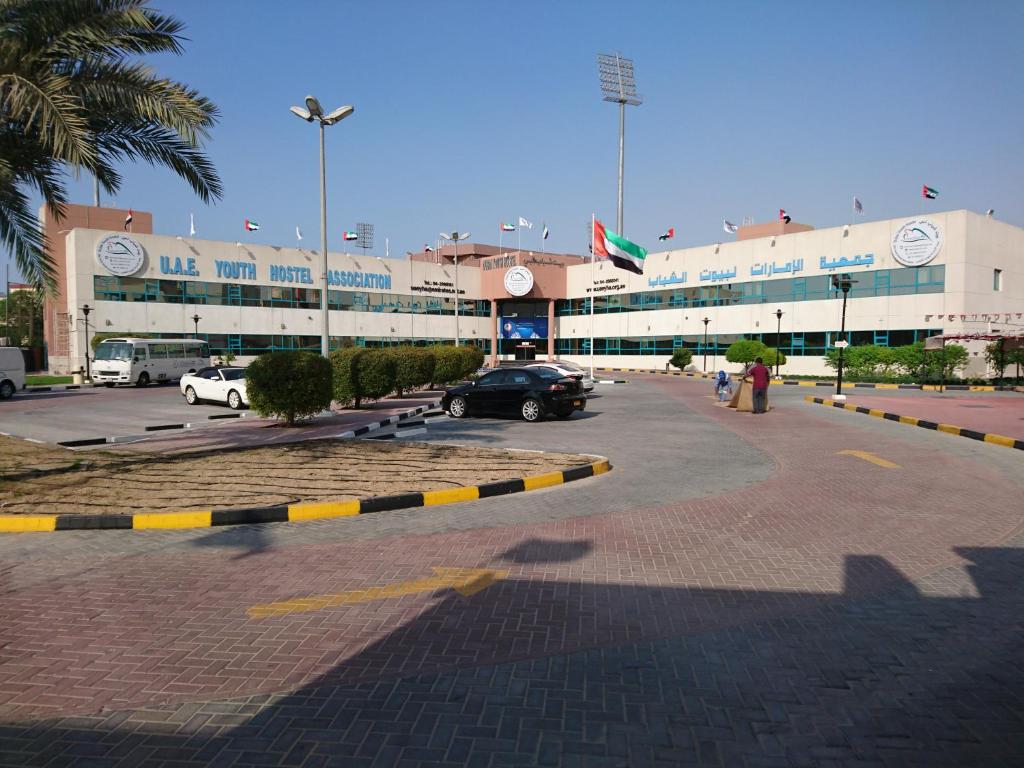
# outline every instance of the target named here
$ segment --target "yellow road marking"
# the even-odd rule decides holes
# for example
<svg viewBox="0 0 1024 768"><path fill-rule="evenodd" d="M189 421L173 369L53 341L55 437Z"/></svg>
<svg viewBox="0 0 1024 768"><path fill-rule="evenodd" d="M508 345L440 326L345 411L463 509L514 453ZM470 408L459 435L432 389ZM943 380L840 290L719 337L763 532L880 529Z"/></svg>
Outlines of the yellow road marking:
<svg viewBox="0 0 1024 768"><path fill-rule="evenodd" d="M986 434L984 438L985 442L993 443L1007 447L1014 447L1015 443L1014 438L996 434Z"/></svg>
<svg viewBox="0 0 1024 768"><path fill-rule="evenodd" d="M557 485L564 482L563 476L561 470L540 475L524 478L524 487L526 491Z"/></svg>
<svg viewBox="0 0 1024 768"><path fill-rule="evenodd" d="M288 506L288 521L304 521L337 517L342 516L354 516L360 513L360 500L346 500L340 501L309 503Z"/></svg>
<svg viewBox="0 0 1024 768"><path fill-rule="evenodd" d="M941 423L937 425L937 431L939 431L955 435L959 435L960 431L960 427L953 425L945 424Z"/></svg>
<svg viewBox="0 0 1024 768"><path fill-rule="evenodd" d="M274 617L346 605L351 605L403 597L409 595L451 588L463 596L470 596L507 577L508 570L434 567L435 576L378 587L374 587L341 593L314 596L251 606L247 612L250 618L255 619Z"/></svg>
<svg viewBox="0 0 1024 768"><path fill-rule="evenodd" d="M132 517L132 528L137 529L162 529L204 527L210 526L212 511L204 511L160 513L137 514Z"/></svg>
<svg viewBox="0 0 1024 768"><path fill-rule="evenodd" d="M424 506L443 504L475 500L479 498L479 488L475 486L467 487L427 491L423 493Z"/></svg>
<svg viewBox="0 0 1024 768"><path fill-rule="evenodd" d="M31 532L54 531L56 523L56 516L46 516L28 515L20 516L11 515L0 517L0 532L8 532L12 533L25 532Z"/></svg>
<svg viewBox="0 0 1024 768"><path fill-rule="evenodd" d="M838 452L841 455L848 455L856 457L885 468L901 468L899 465L880 457L873 453L865 451L851 450L843 450Z"/></svg>
<svg viewBox="0 0 1024 768"><path fill-rule="evenodd" d="M610 463L607 459L603 459L603 460L596 462L592 465L593 467L593 473L595 476L601 474L606 473L611 470Z"/></svg>

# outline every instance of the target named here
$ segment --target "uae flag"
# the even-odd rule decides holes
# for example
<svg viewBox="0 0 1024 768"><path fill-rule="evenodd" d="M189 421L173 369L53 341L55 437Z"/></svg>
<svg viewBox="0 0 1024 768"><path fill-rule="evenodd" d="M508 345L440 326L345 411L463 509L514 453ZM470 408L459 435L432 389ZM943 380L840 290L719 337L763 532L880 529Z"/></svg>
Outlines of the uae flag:
<svg viewBox="0 0 1024 768"><path fill-rule="evenodd" d="M548 239L549 235L549 229L545 224L543 227L543 232L542 239L544 240Z"/></svg>
<svg viewBox="0 0 1024 768"><path fill-rule="evenodd" d="M643 266L647 250L605 228L601 222L595 219L593 236L594 246L593 251L596 257L610 259L615 266L639 274L643 274Z"/></svg>
<svg viewBox="0 0 1024 768"><path fill-rule="evenodd" d="M258 223L249 219L245 219L244 224L245 230L250 232L254 231L258 231L260 227Z"/></svg>
<svg viewBox="0 0 1024 768"><path fill-rule="evenodd" d="M515 225L509 224L503 222L499 225L502 232L508 232L515 231Z"/></svg>
<svg viewBox="0 0 1024 768"><path fill-rule="evenodd" d="M779 220L785 223L790 223L791 219L784 209L779 209Z"/></svg>
<svg viewBox="0 0 1024 768"><path fill-rule="evenodd" d="M353 241L358 239L357 233L352 231L346 231L342 234L345 241Z"/></svg>
<svg viewBox="0 0 1024 768"><path fill-rule="evenodd" d="M124 221L124 230L128 230L133 220L133 212L130 208L129 211Z"/></svg>
<svg viewBox="0 0 1024 768"><path fill-rule="evenodd" d="M923 184L922 189L922 197L929 199L936 199L938 195L938 191Z"/></svg>
<svg viewBox="0 0 1024 768"><path fill-rule="evenodd" d="M663 241L674 238L674 228L669 228L666 232L658 237L659 241Z"/></svg>

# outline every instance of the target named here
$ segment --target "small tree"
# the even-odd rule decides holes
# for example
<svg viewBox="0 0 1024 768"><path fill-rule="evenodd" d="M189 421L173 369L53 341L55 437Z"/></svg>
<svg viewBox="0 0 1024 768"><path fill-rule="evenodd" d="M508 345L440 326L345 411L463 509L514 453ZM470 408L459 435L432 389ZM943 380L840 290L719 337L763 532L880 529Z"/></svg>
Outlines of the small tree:
<svg viewBox="0 0 1024 768"><path fill-rule="evenodd" d="M1012 351L1006 351L1004 341L1000 339L992 342L986 345L984 354L987 364L996 370L996 379L1000 381L1004 378L1005 370L1010 363L1010 359L1012 355Z"/></svg>
<svg viewBox="0 0 1024 768"><path fill-rule="evenodd" d="M368 349L358 358L355 365L357 389L360 399L376 400L386 396L395 390L396 382L396 372L395 355L388 349Z"/></svg>
<svg viewBox="0 0 1024 768"><path fill-rule="evenodd" d="M940 374L943 379L951 379L958 371L962 371L969 363L969 352L964 346L956 344L947 344L943 349L928 353L930 371Z"/></svg>
<svg viewBox="0 0 1024 768"><path fill-rule="evenodd" d="M729 362L746 364L752 362L758 357L763 357L767 348L762 342L754 340L740 340L730 345L726 351L726 358Z"/></svg>
<svg viewBox="0 0 1024 768"><path fill-rule="evenodd" d="M430 383L434 374L435 361L434 356L428 349L413 347L400 347L394 351L396 367L396 389L400 398L404 391L425 386Z"/></svg>
<svg viewBox="0 0 1024 768"><path fill-rule="evenodd" d="M770 368L774 367L777 361L779 366L785 365L787 359L785 354L775 348L766 347L762 355L764 365Z"/></svg>
<svg viewBox="0 0 1024 768"><path fill-rule="evenodd" d="M358 379L356 367L359 357L366 352L363 348L349 347L335 350L329 354L332 370L333 392L334 400L344 407L353 406L358 409L360 405L361 396L358 387Z"/></svg>
<svg viewBox="0 0 1024 768"><path fill-rule="evenodd" d="M332 372L330 362L318 355L310 352L280 351L265 354L258 357L246 368L247 393L251 408L262 416L275 416L285 419L290 427L296 420L309 417L330 407L332 394L331 389Z"/></svg>
<svg viewBox="0 0 1024 768"><path fill-rule="evenodd" d="M693 350L683 347L679 347L674 350L670 363L672 365L681 370L682 370L691 363L693 355Z"/></svg>

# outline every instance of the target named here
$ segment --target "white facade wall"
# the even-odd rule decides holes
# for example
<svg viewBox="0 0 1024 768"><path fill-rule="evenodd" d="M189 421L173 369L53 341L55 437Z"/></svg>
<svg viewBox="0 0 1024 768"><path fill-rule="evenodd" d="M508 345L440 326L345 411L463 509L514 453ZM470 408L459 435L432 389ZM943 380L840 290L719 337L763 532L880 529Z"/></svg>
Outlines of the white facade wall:
<svg viewBox="0 0 1024 768"><path fill-rule="evenodd" d="M963 210L826 229L649 254L643 275L635 275L606 263L598 263L593 276L599 288L613 279L614 290L600 293L627 293L845 273L872 284L875 270L913 270L898 263L891 253L891 240L904 223L921 217L938 226L943 243L938 255L926 265L945 265L945 284L943 293L853 298L848 301L846 320L847 332L935 328L947 333L987 331L988 327L1024 331L1024 229ZM594 315L593 333L596 338L671 335L704 336L703 317L709 317L708 334L765 333L770 347L777 326L776 309L783 309L782 333L839 331L842 300L838 299L639 311ZM594 365L609 367L665 368L669 355L595 355ZM787 373L815 375L830 372L822 357L790 355L784 369ZM590 264L568 267L568 296L585 298L591 285ZM590 316L559 317L558 336L584 338L590 335ZM984 374L983 343L966 344L974 354L968 375ZM767 265L793 268L799 262L801 269L765 278L755 274ZM1003 268L1003 291L993 292L994 268ZM709 355L707 370L737 367ZM728 273L735 276L700 280L710 272ZM989 324L988 319L1000 312L1002 324ZM837 263L859 257L870 264ZM694 355L695 368L703 368L703 357ZM589 357L574 357L579 363L589 363ZM661 285L661 279L678 282Z"/></svg>
<svg viewBox="0 0 1024 768"><path fill-rule="evenodd" d="M78 310L87 303L93 310L89 316L90 334L97 332L178 334L191 337L195 328L192 315L200 315L199 334L321 335L322 317L319 308L310 309L97 300L94 290L94 275L111 275L96 257L96 245L109 234L126 234L141 245L145 253L144 266L130 277L137 278L320 288L321 261L318 254L310 250L127 233L116 233L78 228L67 234L67 305ZM390 289L331 285L332 290L354 291L412 296L425 300L454 297L454 270L453 266L329 252L329 270L390 276ZM330 336L347 336L455 339L455 317L397 312L330 311ZM71 356L65 361L51 360L51 369L84 367L85 328L77 321L70 337ZM463 340L489 339L489 318L461 316L458 327ZM216 260L251 264L255 269L255 279L240 280L217 276ZM273 282L270 278L271 264L309 269L310 283ZM480 293L480 269L459 267L459 290L463 298L477 298ZM178 259L185 269L191 258L195 276L162 273L160 257L168 257L172 270ZM251 358L238 358L243 363Z"/></svg>

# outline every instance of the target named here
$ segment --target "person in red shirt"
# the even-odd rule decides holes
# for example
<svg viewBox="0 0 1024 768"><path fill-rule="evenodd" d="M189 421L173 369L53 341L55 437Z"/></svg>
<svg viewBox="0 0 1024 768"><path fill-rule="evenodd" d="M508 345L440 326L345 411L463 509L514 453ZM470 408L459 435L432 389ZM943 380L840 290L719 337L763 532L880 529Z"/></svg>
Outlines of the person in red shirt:
<svg viewBox="0 0 1024 768"><path fill-rule="evenodd" d="M767 394L770 377L770 370L764 365L762 357L757 357L755 361L755 365L748 370L744 380L752 381L753 399L753 413L760 414L767 412Z"/></svg>

